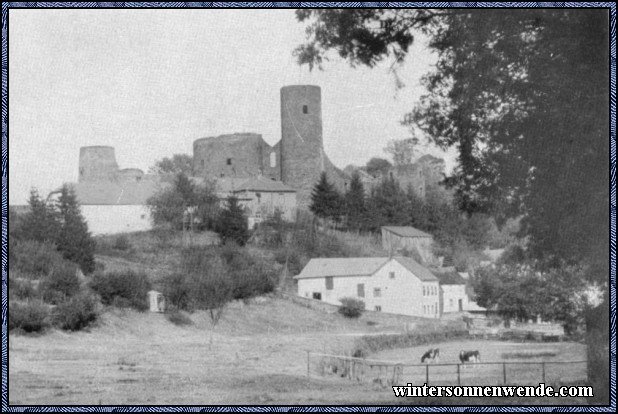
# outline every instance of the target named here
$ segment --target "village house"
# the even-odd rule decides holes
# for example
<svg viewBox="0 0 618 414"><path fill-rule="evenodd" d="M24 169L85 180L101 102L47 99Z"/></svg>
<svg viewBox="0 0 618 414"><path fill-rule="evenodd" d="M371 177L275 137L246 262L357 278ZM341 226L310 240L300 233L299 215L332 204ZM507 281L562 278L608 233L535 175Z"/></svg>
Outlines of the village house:
<svg viewBox="0 0 618 414"><path fill-rule="evenodd" d="M393 254L404 251L411 252L418 252L420 258L427 264L431 264L436 263L436 259L432 251L433 243L433 237L429 234L410 226L382 226L381 230L382 236L382 245L383 249Z"/></svg>
<svg viewBox="0 0 618 414"><path fill-rule="evenodd" d="M298 284L298 296L315 299L336 305L341 305L340 299L347 297L355 298L363 301L367 310L431 318L439 318L439 279L427 269L411 258L397 256L390 258L386 257L372 258L312 258L299 275L294 277Z"/></svg>

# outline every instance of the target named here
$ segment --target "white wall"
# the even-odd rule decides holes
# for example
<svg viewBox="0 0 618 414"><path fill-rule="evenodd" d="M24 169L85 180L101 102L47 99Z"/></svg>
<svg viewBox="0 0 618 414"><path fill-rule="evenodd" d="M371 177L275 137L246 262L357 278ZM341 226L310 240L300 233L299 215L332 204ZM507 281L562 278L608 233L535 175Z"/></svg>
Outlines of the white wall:
<svg viewBox="0 0 618 414"><path fill-rule="evenodd" d="M312 298L314 292L321 293L323 302L339 305L341 297L353 297L364 301L367 310L377 310L376 306L383 312L425 317L439 318L439 289L438 282L422 282L408 270L395 260L391 260L372 276L355 276L333 277L333 290L326 290L326 278L298 279L298 294L303 297ZM358 284L364 284L364 297L358 297ZM377 298L374 291L376 288L380 290L380 294ZM394 279L390 278L390 272L394 272ZM425 287L425 295L423 295L423 287Z"/></svg>
<svg viewBox="0 0 618 414"><path fill-rule="evenodd" d="M89 230L93 235L106 234L114 234L118 233L150 230L152 227L149 210L144 205L81 205L81 211L88 225Z"/></svg>
<svg viewBox="0 0 618 414"><path fill-rule="evenodd" d="M465 285L442 285L441 287L443 290L443 313L460 312L458 300L462 300L462 310L466 310L468 303L469 299L465 291Z"/></svg>

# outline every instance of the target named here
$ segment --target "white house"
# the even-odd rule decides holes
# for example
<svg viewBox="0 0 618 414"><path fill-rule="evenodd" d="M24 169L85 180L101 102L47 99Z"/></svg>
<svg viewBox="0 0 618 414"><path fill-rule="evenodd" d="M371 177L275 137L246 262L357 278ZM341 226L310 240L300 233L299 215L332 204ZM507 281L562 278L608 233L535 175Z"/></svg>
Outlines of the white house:
<svg viewBox="0 0 618 414"><path fill-rule="evenodd" d="M390 313L432 318L439 318L439 283L437 278L427 269L411 258L397 256L390 258L325 258L311 259L299 275L293 278L297 280L299 296L321 300L336 305L341 305L340 299L348 296L365 301L365 309Z"/></svg>
<svg viewBox="0 0 618 414"><path fill-rule="evenodd" d="M144 231L152 229L150 212L146 206L146 201L160 189L165 184L157 180L144 179L136 181L108 181L80 182L72 185L81 208L81 212L87 222L89 230L93 235L122 233L127 232Z"/></svg>
<svg viewBox="0 0 618 414"><path fill-rule="evenodd" d="M475 301L470 298L470 289L465 278L453 269L442 269L434 270L433 273L439 280L440 286L440 314L460 312L482 312L486 309L477 305Z"/></svg>

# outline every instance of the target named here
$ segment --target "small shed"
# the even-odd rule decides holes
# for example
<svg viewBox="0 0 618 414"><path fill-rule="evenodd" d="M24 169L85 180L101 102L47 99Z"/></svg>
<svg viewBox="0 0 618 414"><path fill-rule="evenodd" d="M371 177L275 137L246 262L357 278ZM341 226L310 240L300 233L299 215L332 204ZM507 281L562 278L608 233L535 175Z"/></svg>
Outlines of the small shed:
<svg viewBox="0 0 618 414"><path fill-rule="evenodd" d="M426 264L434 263L435 259L432 251L433 237L429 234L410 226L384 226L381 228L382 238L382 243L383 249L393 254L403 250L412 251L417 251Z"/></svg>
<svg viewBox="0 0 618 414"><path fill-rule="evenodd" d="M163 294L154 290L148 291L149 308L151 312L155 312L160 313L165 312L166 307L166 303L165 298Z"/></svg>

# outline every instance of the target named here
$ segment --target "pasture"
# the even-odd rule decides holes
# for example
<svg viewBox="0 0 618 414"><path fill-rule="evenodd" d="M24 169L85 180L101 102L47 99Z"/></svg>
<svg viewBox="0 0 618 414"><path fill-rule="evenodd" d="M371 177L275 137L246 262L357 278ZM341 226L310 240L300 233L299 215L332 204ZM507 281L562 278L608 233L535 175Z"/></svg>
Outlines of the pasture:
<svg viewBox="0 0 618 414"><path fill-rule="evenodd" d="M566 364L567 361L586 361L586 345L570 342L554 342L550 343L494 341L490 340L460 340L450 342L438 343L401 349L384 350L371 356L372 359L390 361L413 365L420 364L420 358L430 348L440 348L440 360L429 364L429 375L425 366L404 366L402 383L423 384L429 376L429 383L433 385L456 385L458 381L457 365L444 366L441 364L460 364L459 355L461 350L468 351L479 350L481 357L481 364L463 364L459 370L460 385L502 385L506 376L508 385L537 385L545 379L546 384L569 383L585 384L587 378L586 363Z"/></svg>

